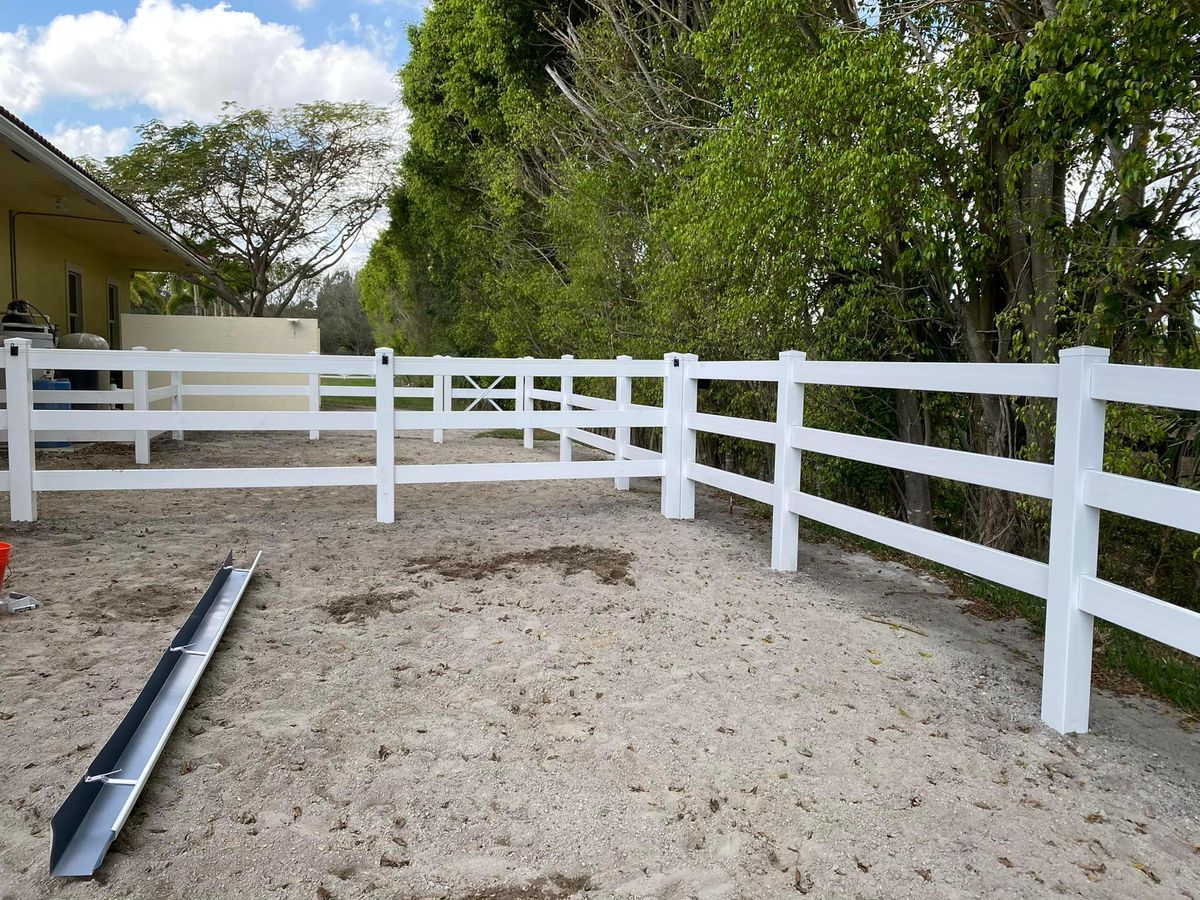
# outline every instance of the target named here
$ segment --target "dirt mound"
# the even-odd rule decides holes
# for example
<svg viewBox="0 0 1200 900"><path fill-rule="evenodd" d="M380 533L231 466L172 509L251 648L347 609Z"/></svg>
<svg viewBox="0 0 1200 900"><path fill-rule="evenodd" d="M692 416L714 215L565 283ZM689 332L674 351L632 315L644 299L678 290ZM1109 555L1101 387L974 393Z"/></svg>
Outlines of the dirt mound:
<svg viewBox="0 0 1200 900"><path fill-rule="evenodd" d="M395 613L403 611L406 607L404 603L414 597L416 592L409 590L383 593L373 591L359 594L348 595L334 598L325 603L322 607L329 617L340 624L349 624L375 618L384 613Z"/></svg>
<svg viewBox="0 0 1200 900"><path fill-rule="evenodd" d="M103 619L130 621L157 621L176 617L181 625L188 611L198 601L198 594L192 590L181 589L179 585L154 582L139 585L127 586L113 586L96 592L92 595L89 605L80 610L83 615Z"/></svg>
<svg viewBox="0 0 1200 900"><path fill-rule="evenodd" d="M561 900L589 888L591 880L587 875L574 878L561 875L550 875L541 877L522 885L492 888L460 896L455 900Z"/></svg>
<svg viewBox="0 0 1200 900"><path fill-rule="evenodd" d="M427 556L416 558L408 566L414 571L433 571L447 578L478 580L517 568L539 565L559 569L565 577L589 570L604 584L636 584L628 572L635 556L629 552L583 545L557 545L542 549L507 553L487 558L460 556Z"/></svg>

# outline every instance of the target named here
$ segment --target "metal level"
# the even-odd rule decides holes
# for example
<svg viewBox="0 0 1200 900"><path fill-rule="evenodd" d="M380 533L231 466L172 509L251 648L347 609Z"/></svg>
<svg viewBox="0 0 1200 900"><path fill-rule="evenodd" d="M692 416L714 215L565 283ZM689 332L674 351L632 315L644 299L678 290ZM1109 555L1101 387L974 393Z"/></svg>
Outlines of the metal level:
<svg viewBox="0 0 1200 900"><path fill-rule="evenodd" d="M227 626L260 559L261 551L248 569L236 569L230 552L200 601L162 657L133 706L88 769L86 773L52 819L51 875L58 876L90 876L96 871L128 817Z"/></svg>

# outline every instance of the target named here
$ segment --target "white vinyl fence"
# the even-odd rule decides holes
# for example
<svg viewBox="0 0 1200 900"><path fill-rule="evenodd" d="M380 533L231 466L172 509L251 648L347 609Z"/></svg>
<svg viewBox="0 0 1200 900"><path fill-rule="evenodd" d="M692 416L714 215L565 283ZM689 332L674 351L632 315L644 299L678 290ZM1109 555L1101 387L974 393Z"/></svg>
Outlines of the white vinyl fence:
<svg viewBox="0 0 1200 900"><path fill-rule="evenodd" d="M1099 516L1102 510L1196 532L1200 530L1200 492L1103 472L1105 408L1110 401L1200 411L1200 371L1109 364L1107 351L1086 346L1061 352L1059 364L985 364L816 362L793 350L767 361L707 362L687 354L668 354L663 360L483 359L397 357L385 347L371 357L33 349L26 340L5 342L9 472L0 475L15 521L35 520L37 493L49 491L375 485L378 522L393 522L395 484L610 478L623 490L632 478L660 478L662 515L672 519L694 518L695 486L704 484L767 504L773 508L771 566L782 572L798 568L798 522L805 517L1047 600L1042 719L1061 732L1086 732L1090 697L1093 616L1104 619L1194 655L1200 655L1200 614L1097 578ZM812 384L1057 399L1056 447L1052 465L815 429L804 424L804 392ZM805 450L1043 498L1052 503L1049 563L1043 563L834 502L803 490L802 460ZM48 436L133 435L137 463L149 461L149 434L170 431L309 431L375 432L375 465L199 469L37 470L33 443ZM445 429L523 429L526 447L533 446L533 428L560 433L558 462L396 465L395 432L429 430L440 443ZM778 385L775 421L752 420L697 412L699 380L771 381ZM774 480L768 482L697 463L696 439L701 432L759 441L775 447ZM121 392L32 392L31 371L89 369L133 372L133 387ZM296 412L186 410L186 397L276 395L308 396L309 410ZM181 373L306 373L308 385L184 385ZM662 408L632 403L631 379L662 380ZM614 400L576 394L574 378L614 378ZM372 398L373 409L322 412L321 397ZM631 444L631 428L662 429L662 453ZM42 402L131 404L132 409L37 409ZM611 460L572 461L572 444L579 442L613 455ZM429 399L430 411L397 411L397 397ZM322 374L370 380L368 385L321 385ZM149 389L147 379L149 371L172 373L167 387ZM397 377L431 379L430 387L396 387ZM558 391L535 388L534 379L558 379ZM586 429L613 429L613 438Z"/></svg>

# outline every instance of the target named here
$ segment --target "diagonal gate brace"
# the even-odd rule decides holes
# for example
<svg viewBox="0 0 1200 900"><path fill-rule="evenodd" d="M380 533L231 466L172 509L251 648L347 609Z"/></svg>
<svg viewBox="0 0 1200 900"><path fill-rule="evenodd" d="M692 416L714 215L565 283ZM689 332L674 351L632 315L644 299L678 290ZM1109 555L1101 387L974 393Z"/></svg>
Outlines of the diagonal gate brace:
<svg viewBox="0 0 1200 900"><path fill-rule="evenodd" d="M227 626L260 559L261 551L248 569L236 569L230 552L200 601L162 657L132 707L52 820L51 874L55 876L90 876L96 871L128 817Z"/></svg>

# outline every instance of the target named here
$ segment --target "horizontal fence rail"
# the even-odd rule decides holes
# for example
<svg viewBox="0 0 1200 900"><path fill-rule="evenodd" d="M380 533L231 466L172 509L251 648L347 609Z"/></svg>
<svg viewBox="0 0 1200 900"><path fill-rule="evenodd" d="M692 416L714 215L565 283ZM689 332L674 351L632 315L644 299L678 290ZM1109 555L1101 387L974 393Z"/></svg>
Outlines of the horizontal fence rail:
<svg viewBox="0 0 1200 900"><path fill-rule="evenodd" d="M784 572L797 569L799 520L815 521L1041 598L1047 603L1041 718L1058 731L1086 731L1088 723L1093 621L1097 617L1200 656L1200 614L1096 577L1099 515L1106 512L1191 531L1200 530L1200 492L1103 471L1105 407L1110 401L1200 411L1200 371L1108 364L1106 351L1086 347L1063 351L1058 364L986 364L811 361L791 350L777 360L701 361L689 354L667 354L662 360L484 359L397 356L385 347L371 357L145 351L46 350L15 338L5 342L5 387L0 422L8 448L8 470L0 473L13 521L35 520L39 492L296 487L374 487L378 521L394 521L396 486L609 478L622 491L636 478L659 479L661 513L672 520L694 518L696 484L704 485L772 507L771 567ZM1033 397L1057 400L1054 461L1048 464L814 428L804 423L805 388L810 385ZM824 498L803 485L803 459L808 452L1050 500L1051 510L1050 561L1040 562ZM377 453L373 465L149 469L150 437L164 433L181 440L187 432L306 431L316 441L322 431L374 433ZM458 430L514 429L531 449L538 429L557 435L557 461L397 465L393 440L398 432L429 431L436 443ZM115 440L133 443L136 468L103 470L36 469L37 441ZM774 383L777 403L773 421L699 412L697 394L712 381ZM775 474L767 481L697 462L697 437L704 433L772 446ZM110 390L33 390L33 373L45 370L125 372L124 388ZM661 385L662 406L632 402L634 379L652 379ZM576 379L611 379L612 395L598 398L578 391ZM212 408L223 399L245 405L257 400L298 406L296 410ZM636 445L632 429L661 431L661 451ZM588 446L612 458L574 460L575 445ZM216 383L205 376L246 377L245 383ZM280 383L250 383L258 376Z"/></svg>

